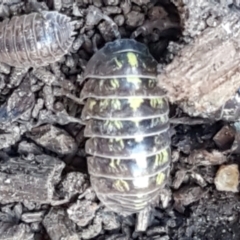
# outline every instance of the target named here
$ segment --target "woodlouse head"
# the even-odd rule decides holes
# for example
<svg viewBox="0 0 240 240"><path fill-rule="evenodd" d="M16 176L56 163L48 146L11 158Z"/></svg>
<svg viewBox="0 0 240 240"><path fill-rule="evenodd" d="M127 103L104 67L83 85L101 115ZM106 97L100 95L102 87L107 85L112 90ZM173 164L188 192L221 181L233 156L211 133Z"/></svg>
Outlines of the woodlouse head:
<svg viewBox="0 0 240 240"><path fill-rule="evenodd" d="M84 79L91 78L109 78L130 76L134 76L148 78L146 77L152 78L156 77L157 71L157 62L153 58L150 53L146 45L139 42L133 39L118 39L114 41L107 43L104 47L94 54L87 64L84 75Z"/></svg>

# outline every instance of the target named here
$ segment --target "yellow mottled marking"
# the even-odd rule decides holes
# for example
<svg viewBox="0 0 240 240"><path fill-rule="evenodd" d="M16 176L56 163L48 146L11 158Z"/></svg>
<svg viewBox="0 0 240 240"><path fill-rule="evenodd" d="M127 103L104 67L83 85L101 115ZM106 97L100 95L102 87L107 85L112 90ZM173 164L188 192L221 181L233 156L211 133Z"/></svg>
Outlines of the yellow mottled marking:
<svg viewBox="0 0 240 240"><path fill-rule="evenodd" d="M143 98L129 98L128 101L131 108L135 111L139 108L144 101Z"/></svg>
<svg viewBox="0 0 240 240"><path fill-rule="evenodd" d="M115 181L114 180L113 186L114 188L121 192L125 192L130 190L129 184L125 181L120 179Z"/></svg>
<svg viewBox="0 0 240 240"><path fill-rule="evenodd" d="M156 85L156 80L154 79L149 79L148 83L148 87L151 88L155 87Z"/></svg>
<svg viewBox="0 0 240 240"><path fill-rule="evenodd" d="M119 83L117 79L112 79L111 78L110 83L113 89L118 89L119 87Z"/></svg>
<svg viewBox="0 0 240 240"><path fill-rule="evenodd" d="M168 161L168 152L166 149L164 150L155 156L155 160L154 167L155 169L156 167L161 165Z"/></svg>
<svg viewBox="0 0 240 240"><path fill-rule="evenodd" d="M128 54L127 52L128 63L129 63L131 67L138 67L138 60L136 54L135 54L131 52L129 52Z"/></svg>
<svg viewBox="0 0 240 240"><path fill-rule="evenodd" d="M118 130L122 129L123 127L123 125L121 121L116 120L115 119L114 124Z"/></svg>
<svg viewBox="0 0 240 240"><path fill-rule="evenodd" d="M120 110L121 108L121 104L120 100L116 99L112 100L111 99L111 104L113 108L113 109Z"/></svg>
<svg viewBox="0 0 240 240"><path fill-rule="evenodd" d="M158 106L162 106L163 104L163 99L161 98L154 98L156 99L152 99L150 100L150 104L153 108L157 108Z"/></svg>
<svg viewBox="0 0 240 240"><path fill-rule="evenodd" d="M109 165L111 168L116 168L114 161L116 159L111 159L111 161Z"/></svg>
<svg viewBox="0 0 240 240"><path fill-rule="evenodd" d="M116 58L114 58L115 61L117 66L119 69L122 68L123 64Z"/></svg>
<svg viewBox="0 0 240 240"><path fill-rule="evenodd" d="M121 149L124 149L124 143L123 139L119 138L115 138L115 142L119 143L119 144L121 147Z"/></svg>
<svg viewBox="0 0 240 240"><path fill-rule="evenodd" d="M166 115L161 115L163 116L160 116L161 123L166 123L168 119Z"/></svg>
<svg viewBox="0 0 240 240"><path fill-rule="evenodd" d="M100 110L101 109L106 109L108 107L109 101L110 100L105 99L103 101L102 99L99 103Z"/></svg>
<svg viewBox="0 0 240 240"><path fill-rule="evenodd" d="M96 101L94 100L90 100L89 105L89 109L92 110L94 109L92 108L96 105Z"/></svg>
<svg viewBox="0 0 240 240"><path fill-rule="evenodd" d="M163 182L165 178L165 174L163 173L159 173L156 178L156 185L161 185Z"/></svg>
<svg viewBox="0 0 240 240"><path fill-rule="evenodd" d="M137 77L128 77L126 78L127 82L131 83L137 86L138 85L141 83L141 79Z"/></svg>
<svg viewBox="0 0 240 240"><path fill-rule="evenodd" d="M121 160L119 159L111 159L111 161L109 165L110 167L115 169L118 165L119 166Z"/></svg>
<svg viewBox="0 0 240 240"><path fill-rule="evenodd" d="M116 165L118 165L119 167L121 160L122 159L116 159Z"/></svg>
<svg viewBox="0 0 240 240"><path fill-rule="evenodd" d="M107 127L112 130L116 128L119 130L123 128L123 125L121 121L115 120L107 120L106 122L105 120L104 127Z"/></svg>

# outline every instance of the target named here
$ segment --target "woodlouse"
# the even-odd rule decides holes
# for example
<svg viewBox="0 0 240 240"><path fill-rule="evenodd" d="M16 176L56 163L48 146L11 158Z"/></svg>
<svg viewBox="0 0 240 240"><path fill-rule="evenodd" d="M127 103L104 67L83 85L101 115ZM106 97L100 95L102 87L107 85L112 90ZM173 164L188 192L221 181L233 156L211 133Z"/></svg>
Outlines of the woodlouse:
<svg viewBox="0 0 240 240"><path fill-rule="evenodd" d="M165 92L157 84L157 63L150 54L148 48L143 44L131 39L118 39L105 45L102 49L95 53L86 66L84 77L84 85L79 99L86 102L82 112L82 119L86 123L84 134L88 139L85 146L86 153L90 155L87 159L91 182L92 186L98 197L107 207L116 212L131 214L143 211L159 197L159 193L165 185L169 175L171 155L169 125L169 107Z"/></svg>
<svg viewBox="0 0 240 240"><path fill-rule="evenodd" d="M73 44L74 26L72 20L71 22L69 17L54 11L43 11L40 13L35 13L19 16L14 16L11 20L7 19L0 23L0 61L11 66L22 68L25 67L35 67L44 66L62 59L60 58L67 53Z"/></svg>

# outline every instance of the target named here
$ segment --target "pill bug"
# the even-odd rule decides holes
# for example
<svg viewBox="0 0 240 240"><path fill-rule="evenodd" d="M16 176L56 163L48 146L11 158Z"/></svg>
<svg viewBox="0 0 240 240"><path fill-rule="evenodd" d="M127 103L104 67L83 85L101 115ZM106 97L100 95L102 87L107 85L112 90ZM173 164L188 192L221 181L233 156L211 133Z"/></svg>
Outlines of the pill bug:
<svg viewBox="0 0 240 240"><path fill-rule="evenodd" d="M57 61L68 52L73 42L74 28L73 22L71 21L69 17L54 11L42 11L40 14L38 12L20 16L15 16L9 20L9 18L0 23L0 61L12 66L21 68L26 67L35 67L44 66Z"/></svg>
<svg viewBox="0 0 240 240"><path fill-rule="evenodd" d="M158 197L161 190L165 185L169 177L171 155L169 125L169 106L165 93L157 84L157 63L150 54L148 48L143 44L131 39L118 39L105 45L102 49L96 52L87 64L83 78L84 85L79 98L85 103L81 118L86 124L84 134L87 139L85 147L91 184L101 202L113 211L130 214L137 213L152 205Z"/></svg>

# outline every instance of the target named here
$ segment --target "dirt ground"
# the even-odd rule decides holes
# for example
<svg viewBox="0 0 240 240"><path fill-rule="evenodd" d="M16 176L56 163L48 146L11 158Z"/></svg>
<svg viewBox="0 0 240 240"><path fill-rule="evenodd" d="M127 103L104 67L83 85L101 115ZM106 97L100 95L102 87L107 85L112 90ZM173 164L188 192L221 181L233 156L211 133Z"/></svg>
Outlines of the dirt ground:
<svg viewBox="0 0 240 240"><path fill-rule="evenodd" d="M19 69L0 62L0 209L0 240L31 240L76 240L80 239L113 240L145 239L168 240L240 240L239 218L240 208L238 180L239 182L240 127L237 120L229 122L218 119L193 118L184 113L176 103L171 105L172 162L168 190L172 193L165 207L161 201L152 211L147 232L135 232L136 216L122 216L112 212L99 202L91 188L86 162L84 147L86 140L83 135L84 128L80 120L82 106L74 101L73 96L79 96L81 78L84 68L96 49L103 47L105 43L114 40L118 33L123 37L132 37L146 44L155 58L163 67L171 63L178 51L191 42L207 27L214 27L214 19L219 19L226 14L225 9L238 12L238 1L195 1L121 0L63 0L41 1L2 0L0 7L1 20L18 15L22 15L39 10L56 10L70 17L75 21L76 36L70 51L58 62L36 69Z"/></svg>

